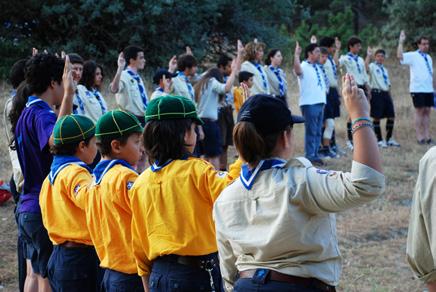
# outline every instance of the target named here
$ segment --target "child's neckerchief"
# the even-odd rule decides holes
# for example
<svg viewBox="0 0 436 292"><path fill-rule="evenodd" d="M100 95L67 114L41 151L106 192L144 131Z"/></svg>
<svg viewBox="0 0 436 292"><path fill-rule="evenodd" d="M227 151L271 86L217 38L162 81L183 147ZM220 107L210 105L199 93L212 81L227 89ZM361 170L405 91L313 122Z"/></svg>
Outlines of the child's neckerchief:
<svg viewBox="0 0 436 292"><path fill-rule="evenodd" d="M359 74L362 73L361 70L358 60L359 56L357 55L355 55L350 52L347 54L349 58L355 61L357 68Z"/></svg>
<svg viewBox="0 0 436 292"><path fill-rule="evenodd" d="M135 172L137 171L128 163L125 160L119 159L116 160L103 160L98 163L94 169L93 173L95 181L96 184L100 184L104 176L110 169L116 165L121 165L130 169Z"/></svg>
<svg viewBox="0 0 436 292"><path fill-rule="evenodd" d="M85 163L75 156L56 155L55 157L54 155L53 161L51 165L50 172L48 176L50 183L53 185L57 176L60 172L62 170L68 166L74 164L78 165L84 168L90 173L92 173L92 170Z"/></svg>
<svg viewBox="0 0 436 292"><path fill-rule="evenodd" d="M138 73L133 72L130 68L127 68L126 71L136 82L138 87L143 104L144 109L148 108L147 107L147 97L145 89L141 81L141 79Z"/></svg>
<svg viewBox="0 0 436 292"><path fill-rule="evenodd" d="M173 159L168 159L167 161L161 164L160 162L156 160L150 167L151 171L156 172L160 171L163 168L168 165L175 160ZM186 154L179 160L186 160L191 156L187 154Z"/></svg>
<svg viewBox="0 0 436 292"><path fill-rule="evenodd" d="M378 66L380 71L381 71L385 84L386 85L388 86L389 84L389 79L384 68L383 64L377 63L378 62L374 63Z"/></svg>
<svg viewBox="0 0 436 292"><path fill-rule="evenodd" d="M251 190L251 189L254 184L255 180L259 173L259 172L273 168L282 168L286 165L287 161L283 159L276 158L272 158L272 159L261 160L258 164L254 169L250 170L247 164L244 164L241 169L241 171L240 178L243 185L247 190Z"/></svg>

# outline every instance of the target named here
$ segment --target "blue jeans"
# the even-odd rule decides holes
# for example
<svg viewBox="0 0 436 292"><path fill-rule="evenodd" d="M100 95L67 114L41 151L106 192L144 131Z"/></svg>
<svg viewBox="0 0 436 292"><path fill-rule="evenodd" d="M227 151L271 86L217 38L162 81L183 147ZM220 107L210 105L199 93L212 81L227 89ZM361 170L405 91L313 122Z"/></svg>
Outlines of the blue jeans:
<svg viewBox="0 0 436 292"><path fill-rule="evenodd" d="M144 291L142 282L141 278L136 274L128 274L109 269L106 269L104 274L103 283L103 291L108 292L142 292Z"/></svg>
<svg viewBox="0 0 436 292"><path fill-rule="evenodd" d="M234 292L274 292L278 291L285 292L323 292L315 287L306 287L301 285L275 281L270 281L268 280L263 283L258 282L252 279L238 279L235 284L234 288Z"/></svg>
<svg viewBox="0 0 436 292"><path fill-rule="evenodd" d="M320 103L319 104L309 105L305 105L301 106L301 110L303 115L305 119L305 157L310 160L319 159L318 153L318 149L321 143L322 128L323 122L324 103Z"/></svg>

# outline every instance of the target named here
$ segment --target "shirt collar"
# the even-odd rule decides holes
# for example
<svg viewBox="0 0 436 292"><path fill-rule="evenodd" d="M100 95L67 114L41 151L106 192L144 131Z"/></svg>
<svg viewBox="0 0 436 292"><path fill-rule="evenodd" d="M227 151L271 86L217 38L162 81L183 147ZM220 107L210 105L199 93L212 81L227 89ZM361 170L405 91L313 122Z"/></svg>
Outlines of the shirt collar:
<svg viewBox="0 0 436 292"><path fill-rule="evenodd" d="M50 183L53 185L57 176L60 172L63 169L68 166L72 164L75 164L80 166L86 169L90 173L92 173L92 171L85 163L75 156L57 155L55 155L52 162L49 175L48 175Z"/></svg>
<svg viewBox="0 0 436 292"><path fill-rule="evenodd" d="M254 169L250 170L247 164L243 164L241 171L240 178L243 185L247 190L251 190L251 189L255 182L255 180L258 175L261 171L273 168L282 168L286 165L287 161L283 159L275 158L271 158L273 159L261 160L258 164Z"/></svg>
<svg viewBox="0 0 436 292"><path fill-rule="evenodd" d="M51 107L48 104L48 103L36 96L30 96L29 95L28 100L26 104L26 107L30 107L31 106L36 105L39 107L47 109L53 112Z"/></svg>
<svg viewBox="0 0 436 292"><path fill-rule="evenodd" d="M119 164L132 170L136 172L136 171L127 161L120 159L116 159L118 160L103 160L98 163L94 169L93 173L94 175L95 182L96 184L100 184L105 174L114 166Z"/></svg>
<svg viewBox="0 0 436 292"><path fill-rule="evenodd" d="M157 172L161 170L163 168L168 165L175 160L171 159L168 159L167 161L161 164L160 162L156 160L150 167L150 168L153 172ZM187 154L186 154L179 160L189 160L187 159L191 156Z"/></svg>

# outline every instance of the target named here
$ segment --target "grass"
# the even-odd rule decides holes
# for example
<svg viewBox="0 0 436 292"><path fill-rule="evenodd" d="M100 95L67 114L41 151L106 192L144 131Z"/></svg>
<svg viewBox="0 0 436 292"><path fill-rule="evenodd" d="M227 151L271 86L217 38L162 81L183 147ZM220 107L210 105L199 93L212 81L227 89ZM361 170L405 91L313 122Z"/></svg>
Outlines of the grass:
<svg viewBox="0 0 436 292"><path fill-rule="evenodd" d="M408 89L408 69L388 61L393 86L392 91L397 115L394 136L401 143L402 147L398 149L391 148L382 150L384 172L387 179L387 186L385 194L372 203L338 214L337 219L338 238L343 259L343 270L341 280L338 287L338 291L370 291L374 292L395 291L421 291L425 288L419 281L415 279L405 260L406 241L411 200L416 179L419 160L430 147L417 145L413 125L413 117L414 111ZM13 211L14 205L11 201L0 208L0 290L7 291L17 291L17 273L15 249L16 245L16 227ZM12 172L7 152L6 139L1 139L0 147L0 178L7 180ZM292 74L288 74L289 86L291 90L290 99L291 108L294 113L300 114L297 104L298 88L296 80ZM328 161L326 168L345 171L350 169L352 156L350 152L347 157ZM303 155L303 147L304 131L302 126L295 126L296 155ZM340 145L344 145L346 117L343 110L342 116L337 122L337 138ZM1 109L8 95L8 87L3 83L0 87L2 94L0 101ZM436 139L436 127L433 122L431 132ZM113 105L113 96L105 95L109 103ZM3 127L3 120L0 118L0 126Z"/></svg>

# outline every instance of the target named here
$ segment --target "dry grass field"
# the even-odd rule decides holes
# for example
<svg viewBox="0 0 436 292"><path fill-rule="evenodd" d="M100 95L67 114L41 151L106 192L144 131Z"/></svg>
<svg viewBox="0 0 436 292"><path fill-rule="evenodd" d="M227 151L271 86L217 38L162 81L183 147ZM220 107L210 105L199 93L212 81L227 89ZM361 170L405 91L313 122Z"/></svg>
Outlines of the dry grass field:
<svg viewBox="0 0 436 292"><path fill-rule="evenodd" d="M417 175L418 161L430 147L416 145L413 125L413 116L414 112L410 96L408 92L408 69L390 61L387 65L390 71L393 86L392 90L397 114L397 119L395 129L395 137L402 147L398 149L391 148L382 150L384 171L387 179L387 186L385 194L375 201L362 207L338 214L338 237L343 257L343 271L338 291L371 291L375 292L390 291L423 291L424 287L420 282L414 279L405 259L406 241L410 206L414 186ZM14 205L11 201L0 208L0 291L17 291L16 242L16 226L13 213ZM0 178L5 180L10 177L11 169L7 152L6 137L0 140ZM328 161L326 168L337 170L350 170L352 154L348 153L346 157ZM295 77L289 74L291 104L294 113L299 113L297 105L297 85ZM345 128L345 114L337 121L337 135L339 144L344 148ZM303 155L303 146L304 132L303 127L295 126L297 145L296 155ZM2 109L10 88L3 83L0 87L0 108ZM432 122L432 134L436 139L436 124ZM113 105L113 97L107 94L107 100ZM0 128L3 128L3 120L0 120ZM433 122L436 117L433 112Z"/></svg>

